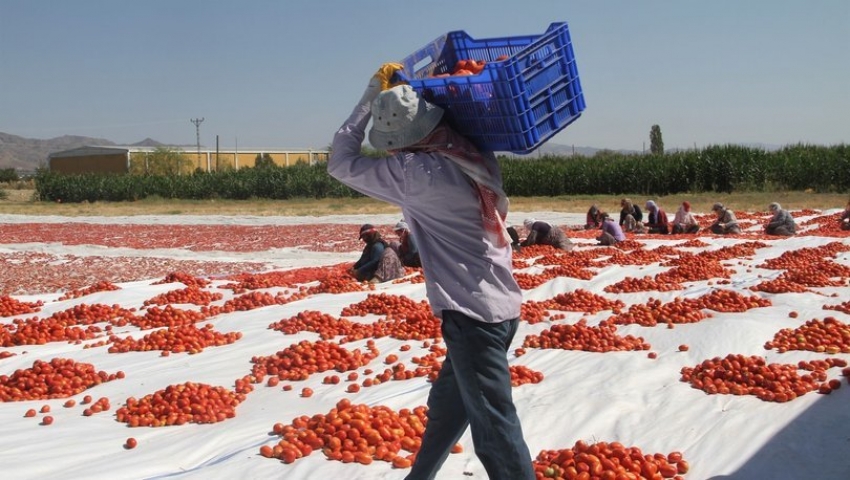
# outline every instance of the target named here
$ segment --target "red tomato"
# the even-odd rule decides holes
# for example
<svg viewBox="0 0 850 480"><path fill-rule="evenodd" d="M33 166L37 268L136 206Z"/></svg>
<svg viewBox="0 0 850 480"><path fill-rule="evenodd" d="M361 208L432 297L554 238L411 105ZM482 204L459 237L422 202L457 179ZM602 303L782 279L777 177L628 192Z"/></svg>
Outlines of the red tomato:
<svg viewBox="0 0 850 480"><path fill-rule="evenodd" d="M484 70L483 69L486 63L487 62L483 61L469 60L468 67L467 69L473 73L471 74L477 74Z"/></svg>
<svg viewBox="0 0 850 480"><path fill-rule="evenodd" d="M671 463L677 463L683 459L683 456L681 452L675 451L670 453L669 453L667 457L667 461Z"/></svg>
<svg viewBox="0 0 850 480"><path fill-rule="evenodd" d="M453 69L453 73L451 73L456 75L458 71L463 70L469 70L469 60L463 59L458 61L457 61Z"/></svg>
<svg viewBox="0 0 850 480"><path fill-rule="evenodd" d="M284 463L289 464L294 462L297 458L297 453L294 448L288 447L290 448L284 448L281 454L281 459Z"/></svg>

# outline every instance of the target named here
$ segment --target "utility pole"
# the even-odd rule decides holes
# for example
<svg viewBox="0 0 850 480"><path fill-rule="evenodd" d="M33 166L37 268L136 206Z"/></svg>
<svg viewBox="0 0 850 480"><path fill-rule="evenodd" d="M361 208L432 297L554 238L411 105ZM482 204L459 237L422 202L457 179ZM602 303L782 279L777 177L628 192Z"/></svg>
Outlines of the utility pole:
<svg viewBox="0 0 850 480"><path fill-rule="evenodd" d="M190 119L190 122L194 124L196 127L196 135L197 153L198 161L200 161L200 141L199 128L200 124L204 121L204 118L197 118L193 119Z"/></svg>

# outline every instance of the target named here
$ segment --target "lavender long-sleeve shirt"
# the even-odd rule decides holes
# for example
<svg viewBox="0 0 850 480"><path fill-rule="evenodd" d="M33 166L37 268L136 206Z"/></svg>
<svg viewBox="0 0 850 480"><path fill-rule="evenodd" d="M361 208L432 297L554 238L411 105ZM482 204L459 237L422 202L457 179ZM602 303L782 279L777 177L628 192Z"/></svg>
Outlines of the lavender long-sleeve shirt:
<svg viewBox="0 0 850 480"><path fill-rule="evenodd" d="M604 220L601 228L603 232L608 233L618 241L623 241L627 239L623 232L620 226L615 222L611 218Z"/></svg>
<svg viewBox="0 0 850 480"><path fill-rule="evenodd" d="M379 159L361 156L360 152L370 114L369 105L358 105L334 137L331 155L328 162L328 173L343 183L366 195L400 206L418 246L425 277L427 296L435 315L440 318L443 310L455 310L479 321L495 323L519 317L522 293L512 274L512 254L510 245L498 246L485 231L481 215L479 198L469 179L455 163L440 153L402 153ZM496 163L495 156L487 154L487 161Z"/></svg>

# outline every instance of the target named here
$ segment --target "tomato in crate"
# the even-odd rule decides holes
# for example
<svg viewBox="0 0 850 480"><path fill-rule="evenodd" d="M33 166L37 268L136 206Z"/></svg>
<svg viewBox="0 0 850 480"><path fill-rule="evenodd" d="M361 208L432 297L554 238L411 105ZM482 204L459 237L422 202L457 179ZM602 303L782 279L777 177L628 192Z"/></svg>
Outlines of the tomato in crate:
<svg viewBox="0 0 850 480"><path fill-rule="evenodd" d="M579 118L586 106L579 78L568 26L563 22L551 24L544 34L483 39L473 39L465 31L453 31L441 36L401 61L405 69L396 75L406 82L424 98L445 109L448 118L455 128L483 149L524 154L530 153Z"/></svg>

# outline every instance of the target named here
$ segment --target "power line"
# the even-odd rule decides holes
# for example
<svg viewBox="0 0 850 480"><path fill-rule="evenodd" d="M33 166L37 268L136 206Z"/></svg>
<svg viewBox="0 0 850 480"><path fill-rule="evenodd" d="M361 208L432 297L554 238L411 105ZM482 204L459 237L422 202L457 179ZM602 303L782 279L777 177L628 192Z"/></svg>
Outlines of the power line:
<svg viewBox="0 0 850 480"><path fill-rule="evenodd" d="M198 158L200 161L200 137L199 130L200 124L204 121L204 117L200 118L190 119L190 122L194 124L196 127L196 134L197 152Z"/></svg>

